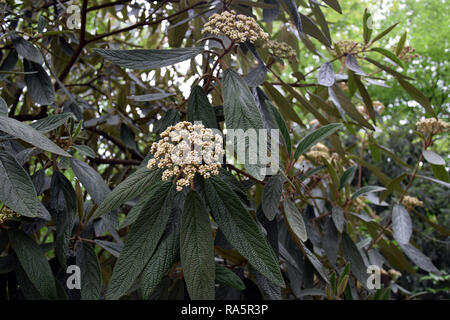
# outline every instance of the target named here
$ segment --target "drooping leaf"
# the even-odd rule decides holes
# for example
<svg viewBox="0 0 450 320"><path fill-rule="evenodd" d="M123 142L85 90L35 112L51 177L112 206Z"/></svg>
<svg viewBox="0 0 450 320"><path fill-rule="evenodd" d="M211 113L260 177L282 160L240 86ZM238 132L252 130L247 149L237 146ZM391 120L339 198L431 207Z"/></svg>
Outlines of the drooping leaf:
<svg viewBox="0 0 450 320"><path fill-rule="evenodd" d="M347 54L346 56L345 63L346 67L351 70L356 74L359 75L363 75L363 76L367 75L361 68L358 62L354 56L350 54Z"/></svg>
<svg viewBox="0 0 450 320"><path fill-rule="evenodd" d="M180 253L183 272L190 298L194 300L209 300L214 299L215 293L214 287L215 279L214 252L214 245L212 235L211 225L207 211L199 194L195 191L191 190L186 197L181 220L180 243Z"/></svg>
<svg viewBox="0 0 450 320"><path fill-rule="evenodd" d="M91 196L94 201L97 205L101 205L110 192L110 190L108 186L99 173L94 169L84 162L77 159L71 159L71 166L76 176Z"/></svg>
<svg viewBox="0 0 450 320"><path fill-rule="evenodd" d="M41 133L33 128L26 124L11 118L0 116L0 131L3 131L13 136L31 144L43 150L59 155L66 157L71 157L68 153L55 144Z"/></svg>
<svg viewBox="0 0 450 320"><path fill-rule="evenodd" d="M322 64L318 72L318 84L328 87L331 87L335 82L335 75L333 70L333 66L331 63L327 62L323 64Z"/></svg>
<svg viewBox="0 0 450 320"><path fill-rule="evenodd" d="M364 186L352 194L351 199L353 200L360 196L362 196L368 193L382 191L382 190L386 190L386 188L378 186Z"/></svg>
<svg viewBox="0 0 450 320"><path fill-rule="evenodd" d="M440 276L442 274L441 273L432 262L430 258L424 255L422 252L412 245L408 243L409 244L400 244L401 247L403 252L419 267L424 270L428 272L430 272Z"/></svg>
<svg viewBox="0 0 450 320"><path fill-rule="evenodd" d="M85 145L79 145L73 144L71 147L73 148L83 155L88 157L95 158L96 156L95 151L90 148L89 146Z"/></svg>
<svg viewBox="0 0 450 320"><path fill-rule="evenodd" d="M226 183L216 176L214 176L207 180L205 185L207 201L215 220L219 226L219 228L233 247L237 249L240 254L245 257L254 268L260 272L277 285L284 287L284 282L282 278L277 260L272 250L260 230L254 219L252 218L239 199Z"/></svg>
<svg viewBox="0 0 450 320"><path fill-rule="evenodd" d="M444 183L446 183L450 182L450 180L449 175L445 166L446 165L439 165L431 164L431 168L435 177Z"/></svg>
<svg viewBox="0 0 450 320"><path fill-rule="evenodd" d="M373 48L370 50L381 53L383 55L393 62L400 66L401 67L403 67L403 64L401 60L393 53L383 48Z"/></svg>
<svg viewBox="0 0 450 320"><path fill-rule="evenodd" d="M263 211L268 220L271 221L274 219L277 213L283 189L283 185L284 179L282 176L277 174L270 177L265 186L263 192L262 201L262 205Z"/></svg>
<svg viewBox="0 0 450 320"><path fill-rule="evenodd" d="M121 50L99 49L101 48L94 49L95 52L111 62L120 66L132 69L156 69L172 65L195 57L203 51L203 47L194 47L192 48L178 48L166 50L145 49Z"/></svg>
<svg viewBox="0 0 450 320"><path fill-rule="evenodd" d="M320 141L326 138L339 130L344 126L340 123L332 123L327 125L320 127L303 138L298 144L294 154L294 159L297 159L301 155Z"/></svg>
<svg viewBox="0 0 450 320"><path fill-rule="evenodd" d="M296 27L299 34L302 35L303 33L302 21L300 15L298 11L297 6L294 0L281 0L283 1L288 12L293 22L295 27Z"/></svg>
<svg viewBox="0 0 450 320"><path fill-rule="evenodd" d="M55 283L55 279L52 273L50 266L44 253L37 243L21 231L16 229L17 230L9 230L8 235L12 246L16 254L21 266L30 280L43 298L48 299L56 299L57 295Z"/></svg>
<svg viewBox="0 0 450 320"><path fill-rule="evenodd" d="M403 205L399 204L395 204L392 210L392 227L394 239L400 244L405 244L409 243L412 232L412 222L409 214Z"/></svg>
<svg viewBox="0 0 450 320"><path fill-rule="evenodd" d="M324 2L336 11L341 14L342 14L342 10L339 4L338 0L324 0Z"/></svg>
<svg viewBox="0 0 450 320"><path fill-rule="evenodd" d="M231 270L221 265L216 263L215 266L215 275L216 275L215 279L216 283L228 285L229 286L239 290L243 290L245 289L245 285L239 276L237 275Z"/></svg>
<svg viewBox="0 0 450 320"><path fill-rule="evenodd" d="M263 65L258 65L258 66L250 70L245 77L245 81L249 87L257 87L261 85L265 80L267 75L267 68Z"/></svg>
<svg viewBox="0 0 450 320"><path fill-rule="evenodd" d="M47 105L52 104L55 100L55 92L53 84L50 78L45 70L41 65L31 61L24 59L24 69L27 74L25 74L25 83L26 83L28 92L35 102L42 105Z"/></svg>
<svg viewBox="0 0 450 320"><path fill-rule="evenodd" d="M80 269L81 273L81 298L84 300L98 300L101 292L102 280L99 262L93 246L85 242L78 242L77 246L76 257L76 262Z"/></svg>
<svg viewBox="0 0 450 320"><path fill-rule="evenodd" d="M0 95L0 116L2 116L7 117L8 115L8 106L2 97Z"/></svg>
<svg viewBox="0 0 450 320"><path fill-rule="evenodd" d="M178 218L171 221L167 231L157 248L155 252L145 267L142 273L141 283L142 287L142 292L144 299L148 299L153 292L154 292L158 285L176 261L179 255L180 247L180 227L179 218Z"/></svg>
<svg viewBox="0 0 450 320"><path fill-rule="evenodd" d="M298 123L303 126L303 123L294 109L291 103L276 89L269 83L265 82L263 85L266 90L266 93L271 97L273 101L278 107L279 111L283 116L285 118L293 121Z"/></svg>
<svg viewBox="0 0 450 320"><path fill-rule="evenodd" d="M341 233L344 231L345 224L345 220L342 208L338 206L333 206L332 211L331 217L335 225L337 230Z"/></svg>
<svg viewBox="0 0 450 320"><path fill-rule="evenodd" d="M29 175L17 161L15 158L5 151L0 150L0 177L1 181L0 188L0 200L8 207L15 212L19 213L21 215L32 218L35 217L39 217L39 213L37 210L37 203L38 201L36 191ZM47 212L47 216L42 216L42 218L50 221L50 217Z"/></svg>
<svg viewBox="0 0 450 320"><path fill-rule="evenodd" d="M147 188L160 179L160 170L150 170L145 167L139 169L128 177L126 179L113 189L101 204L92 217L96 218L117 208L127 201L137 197Z"/></svg>
<svg viewBox="0 0 450 320"><path fill-rule="evenodd" d="M353 179L357 169L357 166L351 166L344 172L340 178L340 181L339 190L343 189L348 182L350 184Z"/></svg>
<svg viewBox="0 0 450 320"><path fill-rule="evenodd" d="M123 248L114 268L108 290L106 296L107 299L115 300L124 295L141 273L155 251L164 231L172 209L174 193L175 189L170 181L160 185L160 186L153 196L149 198L137 220L133 225L126 240Z"/></svg>
<svg viewBox="0 0 450 320"><path fill-rule="evenodd" d="M302 22L303 32L315 38L321 42L323 44L328 47L330 47L331 43L329 39L318 27L314 21L306 15L304 15L300 13L300 18Z"/></svg>
<svg viewBox="0 0 450 320"><path fill-rule="evenodd" d="M425 108L426 112L433 116L436 116L435 112L428 98L414 86L402 78L397 76L396 78L399 83L403 88L410 96L413 99L423 106Z"/></svg>
<svg viewBox="0 0 450 320"><path fill-rule="evenodd" d="M228 130L233 129L234 137L229 130L227 138L232 139L237 138L237 144L234 144L237 150L239 143L245 144L245 154L238 154L239 161L244 164L249 173L258 179L262 179L262 170L265 165L259 164L256 155L251 153L251 148L255 147L258 152L259 147L257 136L258 129L264 129L263 120L256 104L255 100L243 78L237 73L231 69L227 69L224 73L223 80L223 101L225 121ZM238 135L240 132L242 135L247 134L248 138L239 139Z"/></svg>
<svg viewBox="0 0 450 320"><path fill-rule="evenodd" d="M50 115L46 118L40 119L30 124L30 126L36 130L37 130L42 133L46 133L51 131L59 127L65 123L69 118L73 118L74 114L70 112L64 112L66 113Z"/></svg>
<svg viewBox="0 0 450 320"><path fill-rule="evenodd" d="M204 126L208 128L218 128L217 120L215 115L214 108L210 103L206 94L202 87L198 86L192 87L190 95L187 102L187 107L188 121L192 123L196 121L201 121Z"/></svg>
<svg viewBox="0 0 450 320"><path fill-rule="evenodd" d="M13 45L19 55L23 57L25 59L33 62L40 65L44 62L41 52L30 42L26 40L19 36L13 36L12 39Z"/></svg>
<svg viewBox="0 0 450 320"><path fill-rule="evenodd" d="M307 241L308 237L304 220L300 212L292 201L287 199L283 202L283 206L285 210L285 214L286 222L290 229L293 234L297 237L297 241L301 241L303 242Z"/></svg>
<svg viewBox="0 0 450 320"><path fill-rule="evenodd" d="M174 95L174 93L151 93L149 94L148 94L128 96L128 98L138 102L147 102L161 100L163 99Z"/></svg>
<svg viewBox="0 0 450 320"><path fill-rule="evenodd" d="M342 235L342 246L345 259L350 263L350 269L353 274L356 278L361 284L362 286L366 287L367 283L366 282L368 275L365 270L367 270L360 252L355 244L352 239L348 236L345 231Z"/></svg>

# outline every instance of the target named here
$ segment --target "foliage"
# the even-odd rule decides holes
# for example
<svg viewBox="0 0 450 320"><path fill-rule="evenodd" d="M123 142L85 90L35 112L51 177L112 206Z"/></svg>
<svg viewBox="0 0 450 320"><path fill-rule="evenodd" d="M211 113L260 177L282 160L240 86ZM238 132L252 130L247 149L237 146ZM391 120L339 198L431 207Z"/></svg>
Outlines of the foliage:
<svg viewBox="0 0 450 320"><path fill-rule="evenodd" d="M444 240L450 233L443 223L448 215L435 216L436 202L445 204L450 184L445 161L439 154L448 150L448 124L438 122L446 107L445 65L434 44L427 48L429 56L416 63L401 25L388 18L382 26L355 0L341 5L338 1L269 0L249 1L240 0L72 1L8 1L0 3L0 81L2 85L0 108L0 293L5 299L239 299L248 297L255 284L262 299L379 299L420 297L418 272L439 284L448 280L447 263L435 256L428 256L430 242L423 242L417 234L428 233L425 224ZM280 161L278 170L269 176L260 173L266 164L248 162L231 153L218 171L206 169L202 164L168 174L157 146L164 144L172 129L184 121L199 122L222 135L234 129L279 129ZM67 288L67 267L75 264L81 268L81 287L77 290ZM367 267L374 264L381 269L382 289L371 289ZM435 130L417 130L413 124L425 115ZM253 137L243 138L246 155L250 155ZM414 106L414 113L403 113L404 105ZM185 184L178 182L193 169ZM206 23L210 33L201 34ZM405 1L420 8L424 4ZM436 79L432 87L423 84Z"/></svg>

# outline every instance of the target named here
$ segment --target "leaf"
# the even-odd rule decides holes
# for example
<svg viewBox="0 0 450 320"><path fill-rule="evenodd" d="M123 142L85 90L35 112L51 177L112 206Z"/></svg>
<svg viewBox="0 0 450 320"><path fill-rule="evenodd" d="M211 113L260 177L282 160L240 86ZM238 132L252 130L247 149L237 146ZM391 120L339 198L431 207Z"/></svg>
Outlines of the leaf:
<svg viewBox="0 0 450 320"><path fill-rule="evenodd" d="M363 16L363 32L364 44L366 44L370 42L372 31L372 22L371 13L367 10L369 9L365 8Z"/></svg>
<svg viewBox="0 0 450 320"><path fill-rule="evenodd" d="M100 246L111 254L115 257L118 258L123 247L123 245L122 244L113 242L95 239L94 242Z"/></svg>
<svg viewBox="0 0 450 320"><path fill-rule="evenodd" d="M282 176L277 174L270 177L265 186L263 191L262 200L262 205L263 211L268 220L271 221L274 219L277 213L283 189L283 185L284 179Z"/></svg>
<svg viewBox="0 0 450 320"><path fill-rule="evenodd" d="M323 44L328 47L332 46L330 41L325 34L321 31L313 20L307 16L300 13L300 17L302 22L303 32L315 38L321 42Z"/></svg>
<svg viewBox="0 0 450 320"><path fill-rule="evenodd" d="M431 115L436 116L436 115L432 106L429 99L425 96L418 89L408 82L402 78L397 76L396 78L399 83L403 88L410 96L410 97L416 101L424 107L427 113Z"/></svg>
<svg viewBox="0 0 450 320"><path fill-rule="evenodd" d="M426 256L420 251L412 245L408 243L409 244L400 244L400 246L405 254L418 266L422 269L428 272L430 272L440 276L441 272L436 268L432 262L429 257Z"/></svg>
<svg viewBox="0 0 450 320"><path fill-rule="evenodd" d="M113 190L105 199L101 204L92 217L97 218L106 213L118 208L127 201L137 197L148 187L160 179L160 170L150 170L145 167L139 169L128 177L117 186Z"/></svg>
<svg viewBox="0 0 450 320"><path fill-rule="evenodd" d="M344 231L345 224L345 220L342 208L338 206L333 206L331 216L337 230L341 233Z"/></svg>
<svg viewBox="0 0 450 320"><path fill-rule="evenodd" d="M386 188L379 186L372 186L368 185L361 188L352 194L351 199L352 200L353 200L360 196L364 195L368 193L382 191L382 190L386 190Z"/></svg>
<svg viewBox="0 0 450 320"><path fill-rule="evenodd" d="M46 133L51 131L57 128L66 123L66 121L70 118L74 118L74 114L70 112L66 112L64 113L51 115L42 119L40 119L30 124L31 127L38 131L42 133Z"/></svg>
<svg viewBox="0 0 450 320"><path fill-rule="evenodd" d="M95 152L93 149L86 145L75 145L75 144L71 146L73 148L83 155L88 157L95 158L96 156Z"/></svg>
<svg viewBox="0 0 450 320"><path fill-rule="evenodd" d="M337 259L340 242L339 235L338 231L335 226L335 222L331 219L327 219L324 228L321 243L330 264L335 265Z"/></svg>
<svg viewBox="0 0 450 320"><path fill-rule="evenodd" d="M206 94L202 87L197 85L192 87L190 95L187 102L187 107L188 121L192 123L196 121L201 121L204 126L208 128L219 128L216 117L215 113L214 108L210 103Z"/></svg>
<svg viewBox="0 0 450 320"><path fill-rule="evenodd" d="M392 227L394 239L400 244L405 244L409 243L412 232L412 222L409 214L402 204L395 204L392 210Z"/></svg>
<svg viewBox="0 0 450 320"><path fill-rule="evenodd" d="M0 177L1 181L0 188L0 200L8 207L15 212L19 213L21 215L32 218L41 216L37 210L37 203L38 201L36 191L32 181L28 174L18 162L7 152L0 150ZM50 216L48 215L40 217L46 220L50 220Z"/></svg>
<svg viewBox="0 0 450 320"><path fill-rule="evenodd" d="M267 68L263 65L258 65L258 66L250 70L245 77L245 81L249 87L257 87L262 84L265 80L267 75Z"/></svg>
<svg viewBox="0 0 450 320"><path fill-rule="evenodd" d="M55 90L50 78L47 73L41 65L31 61L24 59L24 69L27 74L25 74L25 83L26 83L28 92L32 98L35 102L41 105L47 105L52 104L55 100ZM28 72L37 72L31 74Z"/></svg>
<svg viewBox="0 0 450 320"><path fill-rule="evenodd" d="M436 179L430 177L418 175L416 175L416 177L427 180L440 184L448 188L450 188L450 183Z"/></svg>
<svg viewBox="0 0 450 320"><path fill-rule="evenodd" d="M41 65L44 61L41 52L30 42L26 40L19 36L13 36L12 39L13 45L19 55L23 57L24 59L29 60L37 64Z"/></svg>
<svg viewBox="0 0 450 320"><path fill-rule="evenodd" d="M245 155L238 154L238 160L245 165L246 169L254 176L258 179L262 179L261 171L266 166L256 163L252 163L250 157L258 160L255 154L250 154L251 151L250 146L259 146L256 133L258 129L264 129L263 121L255 100L243 78L237 73L231 69L227 69L224 73L223 80L223 90L222 94L223 98L224 113L227 129L233 129L235 134L234 138L231 135L231 131L229 131L227 136L232 142L237 136L237 144L233 143L236 148L238 144L245 143ZM242 129L244 134L249 133L247 138L239 139L238 135L240 131L237 129ZM253 129L255 134L251 133Z"/></svg>
<svg viewBox="0 0 450 320"><path fill-rule="evenodd" d="M115 265L107 293L106 294L106 299L116 300L123 296L136 280L141 273L155 251L163 233L172 210L174 194L175 189L170 181L160 185L157 191L148 200L137 220L132 226L118 260Z"/></svg>
<svg viewBox="0 0 450 320"><path fill-rule="evenodd" d="M56 299L57 297L55 282L50 266L44 253L37 243L26 235L23 231L17 230L9 230L8 235L12 246L22 267L30 281L31 281L42 297L46 299Z"/></svg>
<svg viewBox="0 0 450 320"><path fill-rule="evenodd" d="M9 72L13 70L18 60L18 56L17 51L13 49L14 50L10 50L9 54L7 56L4 60L0 67L0 71L2 71ZM8 76L8 74L6 73L2 74L1 72L0 75L0 80L3 80L7 78Z"/></svg>
<svg viewBox="0 0 450 320"><path fill-rule="evenodd" d="M422 153L425 159L430 163L436 165L444 165L445 167L445 161L441 156L436 153L432 151L426 150L425 149Z"/></svg>
<svg viewBox="0 0 450 320"><path fill-rule="evenodd" d="M343 189L348 182L349 185L352 181L356 172L357 168L356 164L355 166L350 167L344 172L340 178L340 183L339 190Z"/></svg>
<svg viewBox="0 0 450 320"><path fill-rule="evenodd" d="M354 72L356 73L354 74L365 76L367 75L361 68L357 60L353 55L349 54L346 55L345 63L346 67Z"/></svg>
<svg viewBox="0 0 450 320"><path fill-rule="evenodd" d="M55 221L56 229L55 239L56 245L56 255L61 266L65 267L66 265L67 257L69 249L69 243L78 210L77 199L76 193L68 179L59 171L55 171L53 174L50 187L52 199L51 205L54 212L53 217ZM60 205L60 199L63 198L64 202Z"/></svg>
<svg viewBox="0 0 450 320"><path fill-rule="evenodd" d="M437 165L431 164L431 168L434 176L445 183L446 182L450 182L449 176L446 167L443 165Z"/></svg>
<svg viewBox="0 0 450 320"><path fill-rule="evenodd" d="M237 275L231 270L221 265L216 263L215 266L215 282L220 284L224 284L241 291L245 289L245 285L239 276Z"/></svg>
<svg viewBox="0 0 450 320"><path fill-rule="evenodd" d="M94 201L97 205L101 205L110 192L110 190L108 186L99 173L94 169L84 162L77 159L71 159L71 166L76 176L91 196Z"/></svg>
<svg viewBox="0 0 450 320"><path fill-rule="evenodd" d="M291 200L287 199L283 202L283 206L285 210L285 214L286 222L289 227L290 231L298 238L296 239L306 243L308 238L305 223L301 214L294 203Z"/></svg>
<svg viewBox="0 0 450 320"><path fill-rule="evenodd" d="M292 150L290 135L285 121L280 113L277 108L275 108L269 101L269 106L270 106L276 122L278 127L281 132L283 139L285 143L286 149L288 155L291 155L291 148Z"/></svg>
<svg viewBox="0 0 450 320"><path fill-rule="evenodd" d="M174 264L178 258L180 249L180 236L179 219L174 219L170 224L166 233L155 252L147 264L142 273L141 282L143 299L148 299L155 290L163 278Z"/></svg>
<svg viewBox="0 0 450 320"><path fill-rule="evenodd" d="M26 124L11 118L0 116L0 131L3 131L13 136L31 144L43 150L59 155L66 157L70 157L70 154L69 154L51 141L41 133L33 128Z"/></svg>
<svg viewBox="0 0 450 320"><path fill-rule="evenodd" d="M302 21L300 17L300 15L297 9L297 6L294 0L281 0L285 3L285 8L287 8L287 12L288 12L299 34L302 35L303 33Z"/></svg>
<svg viewBox="0 0 450 320"><path fill-rule="evenodd" d="M174 95L176 94L172 93L167 93L163 92L165 93L153 93L141 95L138 95L128 96L128 98L138 102L147 102L160 100Z"/></svg>
<svg viewBox="0 0 450 320"><path fill-rule="evenodd" d="M186 197L184 204L183 213L181 219L180 244L180 253L183 272L190 298L194 300L213 300L215 295L215 285L214 244L212 234L211 225L207 211L199 194L195 190L190 190Z"/></svg>
<svg viewBox="0 0 450 320"><path fill-rule="evenodd" d="M123 50L117 50L103 49L97 48L93 50L95 52L113 63L125 68L136 69L156 69L172 65L193 58L202 52L204 48L202 47L194 47L192 48L178 48L166 50L145 49Z"/></svg>
<svg viewBox="0 0 450 320"><path fill-rule="evenodd" d="M350 238L345 231L342 235L342 246L345 259L350 263L350 269L353 274L359 282L360 282L362 286L366 287L367 283L366 282L368 275L366 272L366 267L363 260L361 254L351 238Z"/></svg>
<svg viewBox="0 0 450 320"><path fill-rule="evenodd" d="M121 123L120 130L120 137L124 144L129 148L134 150L138 150L137 145L136 147L135 135L132 129L125 124L126 123Z"/></svg>
<svg viewBox="0 0 450 320"><path fill-rule="evenodd" d="M399 24L397 23L394 24L378 34L378 35L375 36L371 42L372 43L373 43L380 39L386 35Z"/></svg>
<svg viewBox="0 0 450 320"><path fill-rule="evenodd" d="M318 84L328 87L331 87L335 82L335 75L333 70L333 66L331 63L327 62L323 64L322 64L318 71Z"/></svg>
<svg viewBox="0 0 450 320"><path fill-rule="evenodd" d="M294 154L294 159L296 159L305 152L320 141L326 138L339 130L343 128L343 124L339 123L333 123L320 127L303 138L298 144Z"/></svg>
<svg viewBox="0 0 450 320"><path fill-rule="evenodd" d="M81 241L77 243L76 262L79 267L81 271L81 296L82 300L98 300L100 296L102 285L102 280L99 262L96 254L94 248L89 244Z"/></svg>
<svg viewBox="0 0 450 320"><path fill-rule="evenodd" d="M373 48L370 50L380 53L398 65L403 68L404 67L402 61L393 53L385 49L381 48Z"/></svg>
<svg viewBox="0 0 450 320"><path fill-rule="evenodd" d="M229 186L216 175L206 180L205 187L207 202L220 229L233 247L237 249L240 254L245 257L252 266L274 283L282 287L285 286L280 271L278 263L273 251L270 247L255 221Z"/></svg>
<svg viewBox="0 0 450 320"><path fill-rule="evenodd" d="M364 118L351 101L349 97L335 84L334 86L327 88L331 99L338 109L344 109L347 114L354 120L361 125L372 130L376 129Z"/></svg>
<svg viewBox="0 0 450 320"><path fill-rule="evenodd" d="M263 86L268 94L272 99L276 105L277 105L284 118L291 120L298 123L303 126L303 123L294 109L292 104L275 88L269 83L268 82L264 82Z"/></svg>
<svg viewBox="0 0 450 320"><path fill-rule="evenodd" d="M304 253L309 262L311 263L314 268L326 283L329 283L329 281L326 270L318 258L306 247L304 243L300 242L298 244L300 248Z"/></svg>
<svg viewBox="0 0 450 320"><path fill-rule="evenodd" d="M0 95L0 116L2 116L7 117L8 115L8 106L2 97Z"/></svg>
<svg viewBox="0 0 450 320"><path fill-rule="evenodd" d="M399 56L403 49L406 42L407 34L407 32L404 32L400 38L395 49L395 53L398 57Z"/></svg>
<svg viewBox="0 0 450 320"><path fill-rule="evenodd" d="M364 59L373 64L382 70L388 73L397 78L399 78L413 80L415 80L402 74L370 58L366 57L364 57ZM366 80L369 81L369 79ZM373 84L373 81L372 82Z"/></svg>
<svg viewBox="0 0 450 320"><path fill-rule="evenodd" d="M342 10L338 2L338 0L324 0L325 3L339 13L342 14Z"/></svg>

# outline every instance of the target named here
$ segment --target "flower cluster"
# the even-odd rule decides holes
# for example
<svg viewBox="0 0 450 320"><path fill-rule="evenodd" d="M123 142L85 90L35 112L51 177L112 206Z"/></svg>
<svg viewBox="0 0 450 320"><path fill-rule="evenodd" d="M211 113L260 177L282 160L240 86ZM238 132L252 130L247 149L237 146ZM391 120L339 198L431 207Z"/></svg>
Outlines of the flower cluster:
<svg viewBox="0 0 450 320"><path fill-rule="evenodd" d="M350 210L354 212L358 213L362 211L366 205L366 199L364 196L360 196L350 202L352 203L350 205Z"/></svg>
<svg viewBox="0 0 450 320"><path fill-rule="evenodd" d="M322 158L326 159L329 163L330 162L334 160L339 161L339 155L336 153L332 153L330 156L330 152L328 148L328 147L321 143L318 143L312 147L311 150L306 153L305 156L301 156L298 161L304 161L306 157L306 159L308 159L314 163L322 163Z"/></svg>
<svg viewBox="0 0 450 320"><path fill-rule="evenodd" d="M426 118L428 119L421 120L416 123L417 129L421 133L426 135L429 134L433 135L442 133L448 131L450 128L450 123L444 121L444 120L433 118Z"/></svg>
<svg viewBox="0 0 450 320"><path fill-rule="evenodd" d="M213 14L205 25L202 31L202 34L207 33L214 35L218 35L223 34L235 42L246 42L247 40L253 43L257 40L268 40L269 36L257 23L254 18L239 14L234 11L225 11L220 14Z"/></svg>
<svg viewBox="0 0 450 320"><path fill-rule="evenodd" d="M398 55L399 59L403 60L404 61L409 62L418 57L420 56L416 53L414 48L410 46L404 46L404 47L400 53Z"/></svg>
<svg viewBox="0 0 450 320"><path fill-rule="evenodd" d="M423 202L418 199L419 198L408 196L404 196L402 203L408 210L412 209L417 206L422 206L423 204Z"/></svg>
<svg viewBox="0 0 450 320"><path fill-rule="evenodd" d="M353 41L351 40L344 40L336 42L336 45L342 53L355 54L359 52L363 49L363 47L362 43Z"/></svg>
<svg viewBox="0 0 450 320"><path fill-rule="evenodd" d="M269 49L273 55L280 58L284 58L288 59L288 61L292 63L297 61L297 56L296 52L291 46L284 42L281 42L273 40L269 40L264 43L263 47Z"/></svg>
<svg viewBox="0 0 450 320"><path fill-rule="evenodd" d="M221 166L221 161L224 154L223 145L223 137L219 134L213 134L212 130L200 124L195 124L186 121L177 123L175 126L169 126L165 131L161 133L161 140L152 144L151 151L155 157L149 160L147 168L159 167L160 169L167 168L162 174L162 180L167 181L171 176L176 176L177 191L181 191L184 187L192 184L195 174L198 173L205 178L208 178L212 175L218 175L218 170Z"/></svg>
<svg viewBox="0 0 450 320"><path fill-rule="evenodd" d="M10 209L6 207L4 207L0 209L0 224L2 224L8 219L15 217L17 217L21 216Z"/></svg>

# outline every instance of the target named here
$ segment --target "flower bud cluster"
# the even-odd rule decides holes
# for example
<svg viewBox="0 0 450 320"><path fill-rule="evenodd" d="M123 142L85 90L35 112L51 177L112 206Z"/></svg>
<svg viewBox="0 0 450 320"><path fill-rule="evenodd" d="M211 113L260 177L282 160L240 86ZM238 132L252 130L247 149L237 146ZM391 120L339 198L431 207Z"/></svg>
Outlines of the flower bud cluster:
<svg viewBox="0 0 450 320"><path fill-rule="evenodd" d="M350 205L350 210L354 212L358 213L362 211L366 205L366 199L364 196L360 196L350 202L352 203Z"/></svg>
<svg viewBox="0 0 450 320"><path fill-rule="evenodd" d="M253 43L257 40L262 40L267 41L269 37L268 33L264 32L262 28L257 23L254 18L239 14L234 11L225 11L219 14L217 13L212 15L204 26L202 34L208 33L214 35L225 35L233 41L236 42L244 42L248 41Z"/></svg>
<svg viewBox="0 0 450 320"><path fill-rule="evenodd" d="M382 102L378 101L373 101L372 103L375 110L380 114L384 111L385 107L385 106ZM365 117L363 118L369 119L370 117L370 116L365 106L361 105L358 105L357 108L360 113Z"/></svg>
<svg viewBox="0 0 450 320"><path fill-rule="evenodd" d="M409 46L404 46L402 50L398 55L399 59L403 60L404 61L409 62L418 57L419 57L419 54L415 53L415 49L413 47Z"/></svg>
<svg viewBox="0 0 450 320"><path fill-rule="evenodd" d="M10 209L6 207L4 207L0 209L0 224L2 224L8 219L15 217L17 217L21 216Z"/></svg>
<svg viewBox="0 0 450 320"><path fill-rule="evenodd" d="M409 210L412 209L417 206L422 206L423 204L423 202L418 199L418 198L410 196L404 196L402 203L405 207L405 208Z"/></svg>
<svg viewBox="0 0 450 320"><path fill-rule="evenodd" d="M450 123L447 122L443 120L434 118L426 118L428 119L421 120L416 123L417 129L417 130L423 134L427 135L429 134L433 135L442 133L448 131L450 128Z"/></svg>
<svg viewBox="0 0 450 320"><path fill-rule="evenodd" d="M184 187L192 184L195 174L198 173L205 178L209 178L212 175L218 175L224 153L223 146L223 137L219 134L213 134L212 130L203 126L202 124L195 124L185 121L169 127L161 134L161 140L152 144L151 151L155 157L149 160L147 167L149 169L156 167L162 169L166 169L162 174L162 180L166 181L173 176L176 176L177 191L181 191Z"/></svg>
<svg viewBox="0 0 450 320"><path fill-rule="evenodd" d="M362 43L351 40L343 40L337 42L336 45L342 53L354 54L358 53L363 49L363 45Z"/></svg>
<svg viewBox="0 0 450 320"><path fill-rule="evenodd" d="M281 42L273 40L267 40L263 45L263 47L269 49L274 56L287 59L288 61L292 63L297 61L297 54L296 52L291 46L284 42Z"/></svg>
<svg viewBox="0 0 450 320"><path fill-rule="evenodd" d="M339 154L335 153L330 154L328 147L321 143L318 143L312 147L311 150L306 153L305 156L301 156L298 161L303 161L307 159L311 161L316 164L318 164L322 163L322 158L326 159L329 163L330 162L334 160L339 161Z"/></svg>

